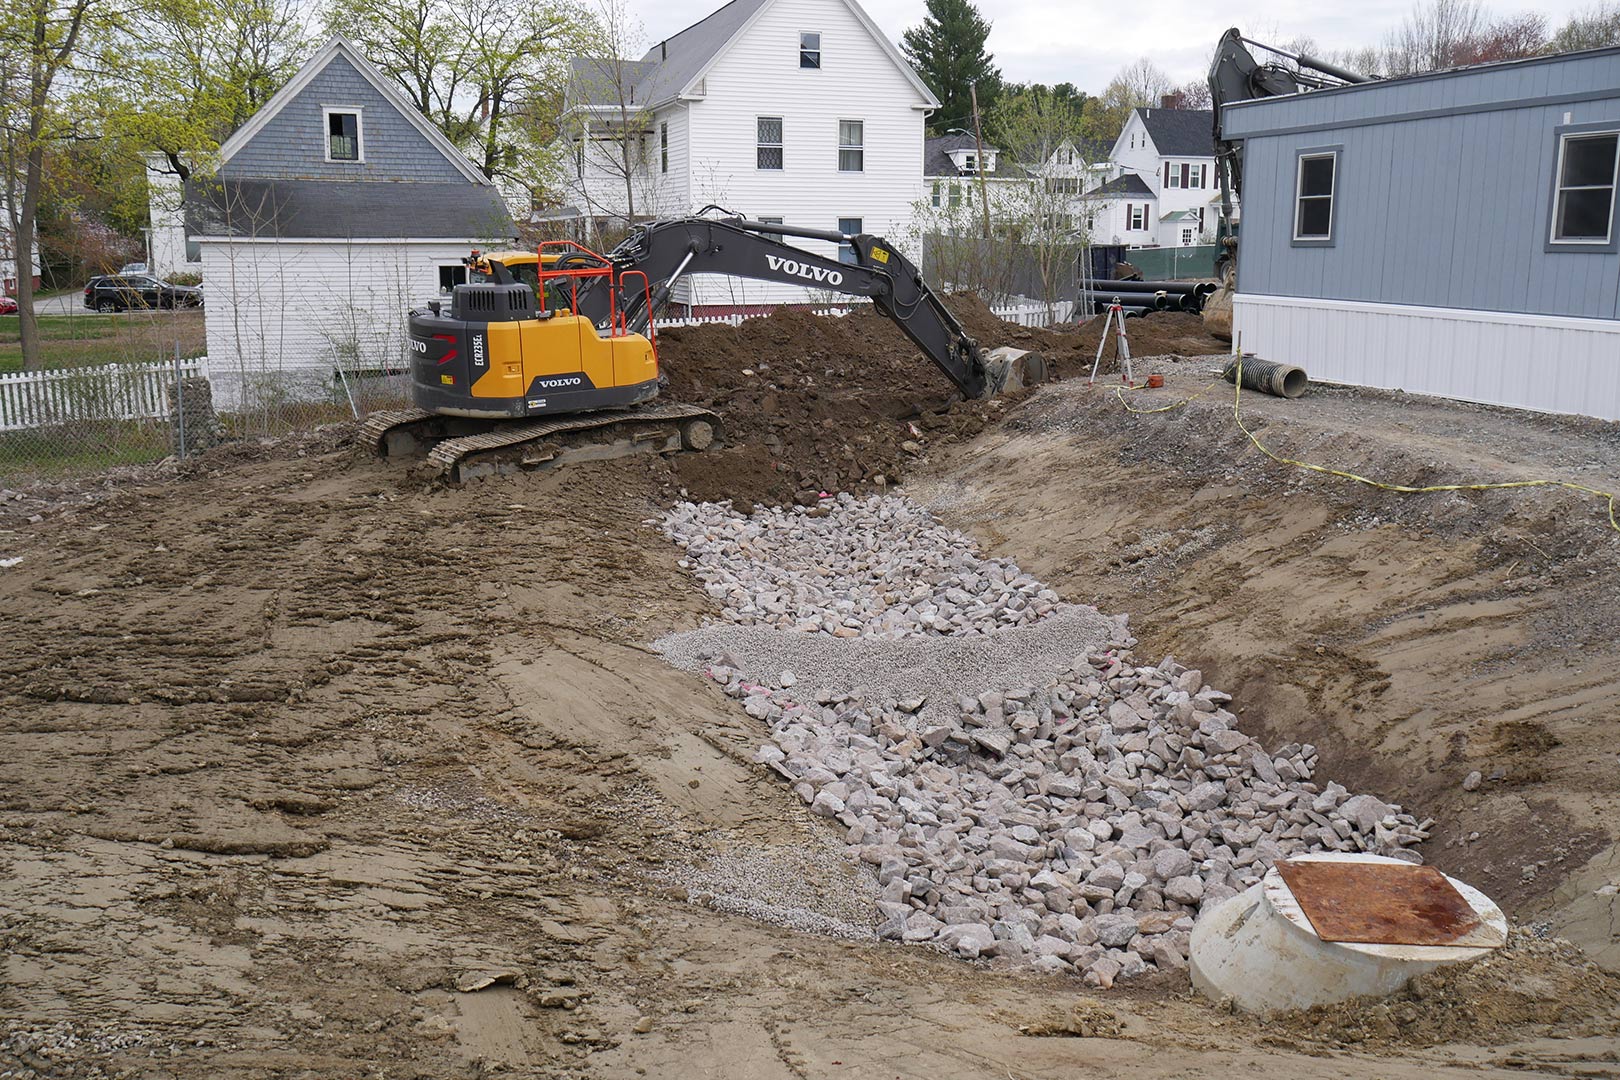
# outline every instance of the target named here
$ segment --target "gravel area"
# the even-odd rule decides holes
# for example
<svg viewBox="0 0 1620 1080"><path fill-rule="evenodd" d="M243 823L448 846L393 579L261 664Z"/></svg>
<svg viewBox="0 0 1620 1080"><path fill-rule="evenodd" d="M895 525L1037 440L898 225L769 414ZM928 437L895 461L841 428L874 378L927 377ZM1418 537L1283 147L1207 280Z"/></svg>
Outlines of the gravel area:
<svg viewBox="0 0 1620 1080"><path fill-rule="evenodd" d="M878 937L1025 962L1045 971L1073 971L1100 988L1151 970L1185 967L1190 930L1198 913L1258 881L1277 859L1314 850L1373 851L1414 862L1429 827L1390 803L1315 781L1316 748L1295 743L1268 750L1238 730L1228 697L1170 658L1149 667L1133 660L1124 621L1068 604L1006 560L978 560L970 543L900 495L857 499L845 495L812 509L775 510L744 517L723 504L679 505L662 522L666 534L689 550L688 564L723 603L726 622L656 643L670 662L705 672L771 732L755 759L789 782L813 812L840 825L847 855L876 871ZM740 871L774 877L783 871L752 863Z"/></svg>

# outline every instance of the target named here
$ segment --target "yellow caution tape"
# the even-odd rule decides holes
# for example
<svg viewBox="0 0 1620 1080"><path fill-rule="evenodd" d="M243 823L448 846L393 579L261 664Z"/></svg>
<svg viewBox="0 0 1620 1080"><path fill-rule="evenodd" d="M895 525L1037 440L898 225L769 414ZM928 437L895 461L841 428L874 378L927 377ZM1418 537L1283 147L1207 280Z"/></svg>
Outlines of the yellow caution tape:
<svg viewBox="0 0 1620 1080"><path fill-rule="evenodd" d="M1323 474L1342 478L1382 490L1403 493L1428 493L1452 491L1481 491L1544 487L1557 487L1607 500L1608 525L1620 534L1616 506L1617 494L1565 480L1543 479L1503 482L1462 483L1420 486L1387 483L1347 471L1285 457L1272 451L1243 423L1240 412L1242 357L1239 353L1234 379L1233 413L1235 422L1255 448L1276 462ZM1116 388L1116 395L1127 411L1141 415L1171 411L1184 406L1216 386L1218 381L1186 399L1160 408L1148 410L1133 409L1125 399L1122 388Z"/></svg>
<svg viewBox="0 0 1620 1080"><path fill-rule="evenodd" d="M1222 383L1218 380L1214 382L1187 398L1162 407L1151 409L1135 409L1125 400L1124 393L1125 389L1136 390L1148 389L1145 385L1141 385L1129 387L1115 387L1115 394L1124 408L1130 413L1138 415L1149 415L1171 411L1185 406Z"/></svg>

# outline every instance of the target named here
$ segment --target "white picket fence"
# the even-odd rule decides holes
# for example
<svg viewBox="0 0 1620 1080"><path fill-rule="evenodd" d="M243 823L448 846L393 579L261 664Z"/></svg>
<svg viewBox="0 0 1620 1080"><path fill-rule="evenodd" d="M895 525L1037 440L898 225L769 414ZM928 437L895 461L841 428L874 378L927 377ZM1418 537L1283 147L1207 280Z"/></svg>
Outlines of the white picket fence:
<svg viewBox="0 0 1620 1080"><path fill-rule="evenodd" d="M139 365L109 365L0 375L0 432L24 430L92 420L122 421L166 417L170 411L166 393L176 374L176 367L168 362ZM208 375L205 357L181 361L178 372L185 377Z"/></svg>
<svg viewBox="0 0 1620 1080"><path fill-rule="evenodd" d="M1043 304L1034 303L992 308L992 312L1003 320L1030 327L1043 327L1068 321L1072 313L1073 301L1059 301L1050 308ZM657 328L717 325L739 326L747 319L765 317L767 313L756 313L698 317L681 319L661 319L656 323ZM847 307L814 309L813 314L825 317L843 317L854 309Z"/></svg>

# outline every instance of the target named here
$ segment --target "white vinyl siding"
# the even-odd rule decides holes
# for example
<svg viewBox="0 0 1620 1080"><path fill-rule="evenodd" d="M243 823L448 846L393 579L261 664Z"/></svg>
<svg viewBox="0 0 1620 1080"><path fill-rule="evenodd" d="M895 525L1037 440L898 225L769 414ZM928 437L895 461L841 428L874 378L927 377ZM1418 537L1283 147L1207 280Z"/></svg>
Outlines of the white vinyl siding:
<svg viewBox="0 0 1620 1080"><path fill-rule="evenodd" d="M216 403L227 409L239 403L244 389L296 374L289 392L317 394L323 381L328 379L345 343L333 334L350 331L361 342L368 366L404 369L407 311L440 296L441 268L457 266L472 246L489 247L490 240L470 237L464 240L315 242L242 242L204 238L201 271L208 284L205 330Z"/></svg>

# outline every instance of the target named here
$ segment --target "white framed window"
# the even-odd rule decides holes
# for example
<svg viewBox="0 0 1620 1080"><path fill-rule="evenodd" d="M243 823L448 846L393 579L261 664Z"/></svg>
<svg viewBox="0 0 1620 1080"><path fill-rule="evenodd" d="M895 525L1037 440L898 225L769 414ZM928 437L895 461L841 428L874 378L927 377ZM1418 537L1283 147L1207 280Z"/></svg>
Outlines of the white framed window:
<svg viewBox="0 0 1620 1080"><path fill-rule="evenodd" d="M1181 172L1174 163L1166 163L1165 170L1166 168L1167 187L1172 188L1179 188L1183 186Z"/></svg>
<svg viewBox="0 0 1620 1080"><path fill-rule="evenodd" d="M1333 238L1333 224L1338 150L1309 151L1298 154L1296 170L1296 201L1293 237L1295 242L1331 243Z"/></svg>
<svg viewBox="0 0 1620 1080"><path fill-rule="evenodd" d="M1190 228L1183 228L1181 231L1181 242L1183 246L1192 246L1194 237L1194 230Z"/></svg>
<svg viewBox="0 0 1620 1080"><path fill-rule="evenodd" d="M324 160L333 163L364 163L363 110L359 107L325 106L323 110L323 128L325 141Z"/></svg>
<svg viewBox="0 0 1620 1080"><path fill-rule="evenodd" d="M864 172L864 122L859 120L838 120L839 141L838 154L838 169L842 172Z"/></svg>
<svg viewBox="0 0 1620 1080"><path fill-rule="evenodd" d="M861 218L839 218L838 223L838 231L846 236L854 236L860 234L863 230L863 222ZM852 243L846 241L839 244L838 258L841 263L856 263L856 254Z"/></svg>
<svg viewBox="0 0 1620 1080"><path fill-rule="evenodd" d="M960 184L956 182L950 182L948 189L948 205L952 208L959 206L962 200L962 188Z"/></svg>
<svg viewBox="0 0 1620 1080"><path fill-rule="evenodd" d="M1132 230L1146 229L1146 216L1147 209L1146 205L1140 206L1128 203L1128 228Z"/></svg>
<svg viewBox="0 0 1620 1080"><path fill-rule="evenodd" d="M1620 130L1566 132L1559 133L1557 169L1555 173L1550 243L1557 246L1574 245L1604 247L1615 240L1616 181L1620 179Z"/></svg>
<svg viewBox="0 0 1620 1080"><path fill-rule="evenodd" d="M820 32L801 32L799 36L799 68L804 69L820 69L822 65L821 36Z"/></svg>
<svg viewBox="0 0 1620 1080"><path fill-rule="evenodd" d="M757 122L756 168L760 170L780 171L784 169L783 117L758 117Z"/></svg>
<svg viewBox="0 0 1620 1080"><path fill-rule="evenodd" d="M783 216L777 215L761 215L755 219L762 223L768 224L781 225L785 224L785 220Z"/></svg>
<svg viewBox="0 0 1620 1080"><path fill-rule="evenodd" d="M942 182L937 180L932 182L931 189L931 206L936 209L942 207L942 190L943 186Z"/></svg>

